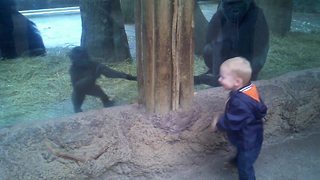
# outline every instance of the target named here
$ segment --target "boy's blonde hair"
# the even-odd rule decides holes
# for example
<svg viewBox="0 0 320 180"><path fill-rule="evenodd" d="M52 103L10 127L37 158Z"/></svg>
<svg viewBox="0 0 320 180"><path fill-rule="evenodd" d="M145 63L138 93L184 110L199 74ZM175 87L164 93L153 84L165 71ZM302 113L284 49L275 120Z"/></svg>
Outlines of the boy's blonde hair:
<svg viewBox="0 0 320 180"><path fill-rule="evenodd" d="M233 57L235 58L231 58L225 61L221 64L221 68L223 66L227 68L238 77L242 79L244 84L246 84L250 82L252 73L252 69L249 61L246 59L242 57Z"/></svg>

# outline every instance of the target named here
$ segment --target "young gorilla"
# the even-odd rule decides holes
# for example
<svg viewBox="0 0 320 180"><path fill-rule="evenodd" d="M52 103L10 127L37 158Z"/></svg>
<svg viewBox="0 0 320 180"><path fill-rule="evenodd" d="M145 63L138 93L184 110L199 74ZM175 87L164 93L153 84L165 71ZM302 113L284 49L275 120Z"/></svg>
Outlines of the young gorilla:
<svg viewBox="0 0 320 180"><path fill-rule="evenodd" d="M74 47L69 54L69 57L72 63L68 73L70 73L73 90L72 95L72 101L74 108L74 112L82 112L81 106L84 100L86 95L94 96L100 98L105 108L106 107L112 106L114 102L109 100L109 98L103 91L100 86L96 85L96 79L100 77L101 74L107 77L112 78L121 78L129 80L138 80L135 76L113 70L104 65L97 62L91 61L89 56L87 52L84 48L80 47Z"/></svg>
<svg viewBox="0 0 320 180"><path fill-rule="evenodd" d="M266 20L262 10L255 4L254 0L221 0L217 11L213 16L208 25L206 40L206 44L204 49L203 56L205 63L209 70L205 73L194 78L195 84L207 84L213 86L218 86L219 66L227 59L239 56L246 58L250 63L253 69L252 78L255 81L259 72L262 68L266 60L269 47L269 32Z"/></svg>

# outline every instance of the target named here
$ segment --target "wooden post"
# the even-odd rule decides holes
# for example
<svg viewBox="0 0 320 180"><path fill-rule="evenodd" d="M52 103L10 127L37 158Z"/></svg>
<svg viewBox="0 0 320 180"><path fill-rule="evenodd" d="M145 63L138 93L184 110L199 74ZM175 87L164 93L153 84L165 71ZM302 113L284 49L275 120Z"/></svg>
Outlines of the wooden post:
<svg viewBox="0 0 320 180"><path fill-rule="evenodd" d="M181 108L185 109L189 107L192 101L193 95L193 61L194 53L193 30L193 16L194 0L136 0L136 29L138 82L139 94L139 103L145 106L149 112L164 113Z"/></svg>

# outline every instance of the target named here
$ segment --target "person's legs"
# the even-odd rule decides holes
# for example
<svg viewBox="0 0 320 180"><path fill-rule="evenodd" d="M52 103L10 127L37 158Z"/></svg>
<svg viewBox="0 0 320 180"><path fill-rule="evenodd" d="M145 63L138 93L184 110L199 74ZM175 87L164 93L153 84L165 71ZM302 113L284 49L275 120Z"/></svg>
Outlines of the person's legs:
<svg viewBox="0 0 320 180"><path fill-rule="evenodd" d="M261 147L258 147L253 149L247 150L242 150L238 149L237 159L237 163L239 178L239 180L255 180L255 173L253 165L256 160L257 159L261 149Z"/></svg>

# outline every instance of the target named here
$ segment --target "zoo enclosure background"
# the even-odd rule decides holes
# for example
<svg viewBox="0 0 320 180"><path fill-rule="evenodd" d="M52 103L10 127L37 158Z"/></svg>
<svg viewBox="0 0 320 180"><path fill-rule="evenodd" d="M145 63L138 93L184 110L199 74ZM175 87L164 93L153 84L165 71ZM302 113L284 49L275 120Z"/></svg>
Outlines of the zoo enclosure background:
<svg viewBox="0 0 320 180"><path fill-rule="evenodd" d="M79 1L81 0L15 0L17 4L18 10L27 10L40 9L55 8L66 7L75 6L79 6ZM320 0L293 0L294 6L294 10L295 12L316 13L320 13ZM204 1L208 1L219 2L219 0L201 0ZM125 0L121 0L119 1L123 1ZM97 0L92 0L95 1ZM130 0L133 1L135 0ZM128 2L130 1L125 1Z"/></svg>

